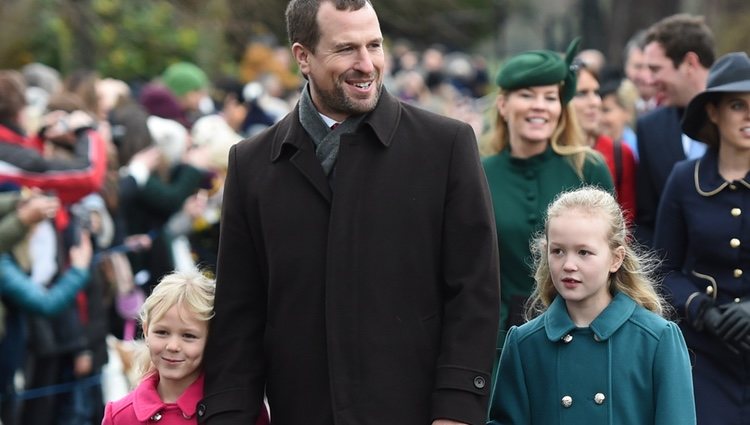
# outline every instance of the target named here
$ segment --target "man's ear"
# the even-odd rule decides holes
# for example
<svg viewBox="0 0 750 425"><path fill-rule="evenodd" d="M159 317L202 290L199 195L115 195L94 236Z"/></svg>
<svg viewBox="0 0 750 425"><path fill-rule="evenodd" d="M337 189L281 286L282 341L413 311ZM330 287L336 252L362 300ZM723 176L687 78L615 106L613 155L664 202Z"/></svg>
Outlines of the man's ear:
<svg viewBox="0 0 750 425"><path fill-rule="evenodd" d="M292 54L296 61L301 72L305 75L309 74L310 67L309 60L312 53L305 47L301 43L295 42L292 46Z"/></svg>

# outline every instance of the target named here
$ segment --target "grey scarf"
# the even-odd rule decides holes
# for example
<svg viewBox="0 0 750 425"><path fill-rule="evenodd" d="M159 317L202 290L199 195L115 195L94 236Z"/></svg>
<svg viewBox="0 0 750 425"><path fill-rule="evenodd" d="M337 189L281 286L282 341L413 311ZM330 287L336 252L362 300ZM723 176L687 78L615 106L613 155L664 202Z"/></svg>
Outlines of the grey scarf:
<svg viewBox="0 0 750 425"><path fill-rule="evenodd" d="M332 130L326 124L320 116L311 99L308 84L303 89L299 104L299 119L302 126L312 139L316 147L316 155L326 175L329 176L334 167L339 149L340 137L342 134L354 132L362 120L364 115L353 116L349 118Z"/></svg>

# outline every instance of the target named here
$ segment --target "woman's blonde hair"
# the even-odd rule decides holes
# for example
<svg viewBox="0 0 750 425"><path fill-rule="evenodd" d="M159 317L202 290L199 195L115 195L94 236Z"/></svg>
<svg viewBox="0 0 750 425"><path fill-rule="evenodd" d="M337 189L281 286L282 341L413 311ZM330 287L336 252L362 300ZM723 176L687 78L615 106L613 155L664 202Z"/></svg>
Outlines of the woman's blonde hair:
<svg viewBox="0 0 750 425"><path fill-rule="evenodd" d="M577 175L582 178L584 164L587 159L592 160L597 157L592 149L587 146L583 132L577 122L574 111L569 103L562 106L560 118L550 140L550 145L555 152L569 159ZM498 110L495 115L494 132L483 140L480 150L483 155L487 156L499 153L510 145L510 137L508 123ZM498 97L509 97L514 91L506 91L500 87Z"/></svg>
<svg viewBox="0 0 750 425"><path fill-rule="evenodd" d="M186 312L193 314L195 319L207 322L211 320L214 314L214 304L215 282L198 270L185 272L173 272L163 277L146 299L140 310L139 319L144 329L144 337L149 324L159 320L174 306L179 306ZM136 362L141 378L149 375L156 370L150 359L150 354L147 347L143 345L137 354Z"/></svg>
<svg viewBox="0 0 750 425"><path fill-rule="evenodd" d="M545 311L557 295L550 273L547 247L548 243L547 236L550 220L572 210L582 211L592 215L602 216L609 225L607 237L612 252L621 246L624 250L622 266L609 276L609 289L611 293L622 292L647 309L662 316L671 314L664 299L658 294L654 277L658 266L658 261L653 254L635 245L620 207L615 199L609 192L593 186L585 186L580 188L560 193L548 207L545 220L544 232L533 239L531 246L535 267L535 288L527 303L526 318L531 319Z"/></svg>

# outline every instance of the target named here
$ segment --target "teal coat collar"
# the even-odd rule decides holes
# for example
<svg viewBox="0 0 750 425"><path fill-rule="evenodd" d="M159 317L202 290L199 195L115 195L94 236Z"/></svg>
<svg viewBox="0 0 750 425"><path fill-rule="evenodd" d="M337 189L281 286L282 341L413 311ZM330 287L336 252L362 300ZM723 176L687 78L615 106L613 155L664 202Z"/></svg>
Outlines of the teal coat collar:
<svg viewBox="0 0 750 425"><path fill-rule="evenodd" d="M610 303L591 324L590 328L595 335L602 341L606 340L610 337L629 319L636 308L636 303L625 294L618 292ZM544 316L544 324L547 337L551 341L559 341L567 334L574 330L576 326L573 322L568 314L566 306L563 298L558 295L553 301Z"/></svg>

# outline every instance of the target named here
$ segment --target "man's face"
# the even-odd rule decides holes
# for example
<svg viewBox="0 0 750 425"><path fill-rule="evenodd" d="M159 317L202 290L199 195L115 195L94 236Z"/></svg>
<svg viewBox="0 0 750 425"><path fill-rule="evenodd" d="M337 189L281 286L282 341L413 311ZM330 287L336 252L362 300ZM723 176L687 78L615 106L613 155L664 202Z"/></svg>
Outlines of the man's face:
<svg viewBox="0 0 750 425"><path fill-rule="evenodd" d="M668 106L685 107L692 96L692 91L686 89L689 82L683 70L685 64L683 63L676 68L671 59L667 57L664 49L660 43L654 41L648 44L644 50L645 59L651 75L651 80L657 91L657 96L663 100L663 104Z"/></svg>
<svg viewBox="0 0 750 425"><path fill-rule="evenodd" d="M644 51L637 47L633 47L628 53L628 57L625 66L626 77L635 85L641 98L647 100L655 95L656 90L652 83L649 70L646 64Z"/></svg>
<svg viewBox="0 0 750 425"><path fill-rule="evenodd" d="M369 4L356 11L348 10L344 11L336 10L331 2L323 2L316 17L321 36L313 54L311 47L296 43L291 47L302 73L308 77L312 100L319 112L338 121L344 121L347 117L365 113L375 109L382 87L383 72L385 61L383 46L383 39L376 13Z"/></svg>

